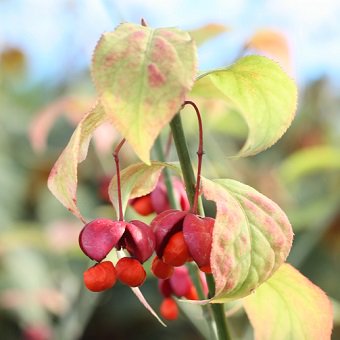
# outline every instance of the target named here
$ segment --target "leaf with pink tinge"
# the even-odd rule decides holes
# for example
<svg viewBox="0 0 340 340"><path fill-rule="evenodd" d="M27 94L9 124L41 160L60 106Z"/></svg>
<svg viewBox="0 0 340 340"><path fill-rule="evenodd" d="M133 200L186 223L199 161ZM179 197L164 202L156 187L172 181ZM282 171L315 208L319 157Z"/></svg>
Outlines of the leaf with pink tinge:
<svg viewBox="0 0 340 340"><path fill-rule="evenodd" d="M133 220L126 224L126 234L123 236L126 238L126 242L127 248L131 254L137 258L143 264L153 254L155 247L155 238L154 234L149 226L142 222L137 220Z"/></svg>
<svg viewBox="0 0 340 340"><path fill-rule="evenodd" d="M206 199L216 202L217 212L213 233L212 249L210 258L212 271L216 285L216 292L211 302L222 302L247 296L262 283L269 279L273 273L277 270L287 257L291 248L293 236L292 229L287 217L277 204L247 185L233 180L221 179L212 181L202 178L202 185L203 193Z"/></svg>
<svg viewBox="0 0 340 340"><path fill-rule="evenodd" d="M196 215L190 213L184 218L183 229L183 235L186 243L189 249L189 251L194 260L200 268L201 267L206 266L210 264L210 257L212 242L212 235L214 223L214 219L209 217L201 218Z"/></svg>
<svg viewBox="0 0 340 340"><path fill-rule="evenodd" d="M150 150L157 136L179 110L192 86L196 75L196 46L188 33L175 28L162 28L154 29L130 23L125 23L118 26L115 31L103 34L94 51L92 66L92 76L102 104L106 112L110 117L114 125L127 140L141 160L146 163L150 162Z"/></svg>
<svg viewBox="0 0 340 340"><path fill-rule="evenodd" d="M331 303L324 292L305 277L297 270L289 264L283 264L275 273L272 277L257 289L249 296L243 300L244 304L245 310L254 328L256 340L279 340L294 339L327 340L331 339L333 315Z"/></svg>
<svg viewBox="0 0 340 340"><path fill-rule="evenodd" d="M57 199L70 211L84 222L85 222L78 208L76 199L77 183L77 165L86 158L88 148L91 137L96 128L107 120L107 116L101 106L97 105L81 120L73 134L68 144L54 165L50 173L48 180L48 188Z"/></svg>
<svg viewBox="0 0 340 340"><path fill-rule="evenodd" d="M90 258L99 262L103 260L112 249L116 245L123 235L128 224L123 221L115 221L103 218L99 218L92 221L85 225L81 232L79 236L79 244L84 253Z"/></svg>

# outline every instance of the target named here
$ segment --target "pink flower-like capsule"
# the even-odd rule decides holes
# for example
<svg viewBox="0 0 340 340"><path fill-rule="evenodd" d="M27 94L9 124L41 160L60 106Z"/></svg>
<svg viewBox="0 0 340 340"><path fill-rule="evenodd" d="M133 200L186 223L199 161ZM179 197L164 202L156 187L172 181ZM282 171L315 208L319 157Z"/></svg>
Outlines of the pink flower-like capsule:
<svg viewBox="0 0 340 340"><path fill-rule="evenodd" d="M159 280L159 289L164 298L160 306L160 313L165 319L170 320L174 320L178 318L179 311L176 303L172 296L173 295L180 297L185 297L191 300L197 300L198 298L196 290L192 282L187 268L183 266L181 267L175 267L173 275L170 279Z"/></svg>
<svg viewBox="0 0 340 340"><path fill-rule="evenodd" d="M189 254L201 270L207 272L211 272L210 263L210 257L212 242L212 233L215 220L209 217L203 218L188 211L171 210L167 210L155 217L151 224L151 227L155 235L156 244L155 249L157 256L166 263L176 266L177 258L175 258L176 253L181 254L186 253L183 244L177 239L181 240L179 236L183 235L184 242ZM189 259L185 259L185 255L181 264L183 264Z"/></svg>
<svg viewBox="0 0 340 340"><path fill-rule="evenodd" d="M170 205L169 201L166 187L162 178L158 182L154 190L150 193L144 196L139 197L131 200L130 203L133 208L141 215L145 216L155 212L158 214L166 210L170 209ZM179 202L182 210L190 210L190 205L188 200L183 182L175 177L172 178L172 183L174 190L175 199Z"/></svg>
<svg viewBox="0 0 340 340"><path fill-rule="evenodd" d="M163 296L163 297L167 298L173 295L177 296L179 298L184 297L191 300L197 300L198 296L195 287L189 274L188 268L182 266L174 268L174 272L171 278L163 280L161 278L158 282L158 286L159 290ZM200 278L204 294L207 294L208 290L204 274L201 272Z"/></svg>
<svg viewBox="0 0 340 340"><path fill-rule="evenodd" d="M150 227L141 221L134 220L129 222L123 221L116 221L102 218L98 218L86 224L79 235L79 245L83 252L90 258L98 262L102 261L113 248L119 249L124 248L130 253L132 257L136 258L140 263L144 263L153 253L155 246L155 237Z"/></svg>

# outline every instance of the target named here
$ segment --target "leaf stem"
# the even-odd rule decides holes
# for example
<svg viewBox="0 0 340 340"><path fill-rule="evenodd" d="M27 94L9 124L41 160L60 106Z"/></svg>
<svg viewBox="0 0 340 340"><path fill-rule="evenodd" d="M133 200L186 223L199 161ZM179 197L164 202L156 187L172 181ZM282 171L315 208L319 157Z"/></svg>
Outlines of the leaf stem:
<svg viewBox="0 0 340 340"><path fill-rule="evenodd" d="M179 114L177 114L170 123L171 128L176 148L182 171L188 197L190 204L192 205L194 201L196 184L194 173L183 129L181 118ZM225 318L223 304L213 304L212 306L213 316L216 324L217 332L217 336L219 340L227 340L231 339L230 337ZM209 289L209 294L213 295L215 290L215 286L214 279L212 275L207 274L206 276Z"/></svg>
<svg viewBox="0 0 340 340"><path fill-rule="evenodd" d="M200 193L201 172L202 164L202 160L204 152L203 149L203 127L201 115L199 110L197 106L194 102L190 101L185 101L183 106L187 105L191 105L195 109L198 121L199 129L199 144L197 153L198 159L198 164L196 181L194 199L192 210L193 213L196 214L198 213L198 200Z"/></svg>
<svg viewBox="0 0 340 340"><path fill-rule="evenodd" d="M164 177L164 181L167 191L169 201L171 208L175 209L179 209L176 198L175 197L172 182L170 173L168 168L166 166L163 171ZM165 162L166 161L162 145L161 138L160 136L156 139L155 146L155 150L158 158L161 162Z"/></svg>
<svg viewBox="0 0 340 340"><path fill-rule="evenodd" d="M117 187L118 198L119 216L119 221L123 221L124 219L123 211L122 206L121 188L120 173L119 161L119 157L118 155L121 148L125 142L125 138L123 138L121 142L117 145L113 153L114 160L116 165Z"/></svg>

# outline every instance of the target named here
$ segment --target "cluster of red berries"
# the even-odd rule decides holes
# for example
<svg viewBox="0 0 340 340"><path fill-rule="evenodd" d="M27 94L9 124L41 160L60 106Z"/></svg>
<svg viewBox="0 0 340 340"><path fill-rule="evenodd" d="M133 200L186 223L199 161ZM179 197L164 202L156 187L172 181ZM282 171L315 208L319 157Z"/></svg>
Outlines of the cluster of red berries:
<svg viewBox="0 0 340 340"><path fill-rule="evenodd" d="M188 262L194 261L203 273L211 273L210 257L214 219L209 217L203 218L191 212L189 203L187 199L183 183L177 179L173 179L176 196L181 205L182 210L169 209L169 203L165 186L161 179L156 187L150 194L131 200L130 205L141 215L158 214L149 226L139 220L127 221L115 221L108 219L96 219L85 225L79 236L79 243L81 248L86 255L98 263L84 272L84 283L89 290L96 292L104 291L114 286L117 280L131 287L138 287L145 281L146 275L143 264L155 251L156 255L152 262L151 271L159 280L159 288L164 298L160 308L160 313L165 319L172 320L176 319L178 315L178 308L173 296L194 300L198 299L196 288L192 282L187 268L183 265ZM112 261L103 261L108 254L113 248L126 250L132 256L120 258L114 267Z"/></svg>
<svg viewBox="0 0 340 340"><path fill-rule="evenodd" d="M151 257L154 251L155 243L155 238L153 233L149 226L140 221L134 220L129 222L121 221L115 221L108 219L103 219L99 218L87 223L82 230L79 236L79 244L84 253L90 258L98 262L97 264L87 270L84 274L84 283L89 290L98 292L110 288L115 284L117 279L123 283L131 287L136 287L142 285L146 278L146 274L142 264ZM120 259L115 266L109 261L101 262L113 248L119 249L126 249L132 257L124 257Z"/></svg>

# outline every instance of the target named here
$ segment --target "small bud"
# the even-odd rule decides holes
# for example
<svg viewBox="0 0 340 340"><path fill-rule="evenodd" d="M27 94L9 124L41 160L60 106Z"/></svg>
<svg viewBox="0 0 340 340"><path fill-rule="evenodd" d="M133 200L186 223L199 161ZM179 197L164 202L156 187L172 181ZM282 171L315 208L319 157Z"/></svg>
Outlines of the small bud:
<svg viewBox="0 0 340 340"><path fill-rule="evenodd" d="M85 285L90 291L97 292L103 291L110 288L114 286L116 282L116 271L111 261L105 261L95 265L84 272L83 276Z"/></svg>
<svg viewBox="0 0 340 340"><path fill-rule="evenodd" d="M143 284L146 278L146 273L141 263L137 260L132 258L124 257L119 260L116 265L117 278L123 283L131 287L137 287Z"/></svg>
<svg viewBox="0 0 340 340"><path fill-rule="evenodd" d="M174 267L164 262L156 256L153 260L151 268L152 273L158 278L161 279L167 279L171 277L174 271Z"/></svg>
<svg viewBox="0 0 340 340"><path fill-rule="evenodd" d="M175 320L178 318L179 310L178 312L178 307L175 301L171 298L165 298L162 303L160 307L160 313L165 319L170 320Z"/></svg>

